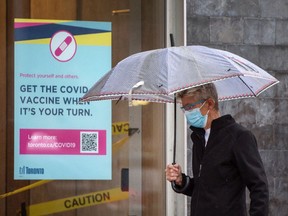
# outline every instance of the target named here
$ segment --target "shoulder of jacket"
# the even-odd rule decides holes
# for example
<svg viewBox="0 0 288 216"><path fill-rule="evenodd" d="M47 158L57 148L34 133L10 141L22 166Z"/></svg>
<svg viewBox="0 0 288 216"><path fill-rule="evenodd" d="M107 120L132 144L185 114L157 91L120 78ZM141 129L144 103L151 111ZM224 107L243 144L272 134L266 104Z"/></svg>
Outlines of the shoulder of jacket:
<svg viewBox="0 0 288 216"><path fill-rule="evenodd" d="M251 131L246 128L238 123L234 122L236 123L234 123L230 125L225 128L227 133L228 133L236 140L239 136L247 134L246 135L250 134L249 135L253 134L251 132Z"/></svg>

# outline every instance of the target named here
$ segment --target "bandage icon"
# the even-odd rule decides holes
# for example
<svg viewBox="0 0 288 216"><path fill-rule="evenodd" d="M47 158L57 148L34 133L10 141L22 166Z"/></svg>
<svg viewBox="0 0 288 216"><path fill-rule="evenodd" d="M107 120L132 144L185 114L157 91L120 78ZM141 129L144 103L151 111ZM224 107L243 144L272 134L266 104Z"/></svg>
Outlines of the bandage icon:
<svg viewBox="0 0 288 216"><path fill-rule="evenodd" d="M57 57L61 55L66 49L72 41L72 37L71 36L67 36L65 39L59 46L55 51L56 52L54 52Z"/></svg>

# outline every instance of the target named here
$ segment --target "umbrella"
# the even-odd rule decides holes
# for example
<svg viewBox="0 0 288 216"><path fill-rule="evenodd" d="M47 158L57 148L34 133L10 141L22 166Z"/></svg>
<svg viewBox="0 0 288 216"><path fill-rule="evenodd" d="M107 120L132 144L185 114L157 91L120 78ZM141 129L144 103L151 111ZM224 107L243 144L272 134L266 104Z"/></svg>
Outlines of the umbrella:
<svg viewBox="0 0 288 216"><path fill-rule="evenodd" d="M172 47L142 52L132 55L121 61L110 71L99 80L82 98L83 101L100 100L117 100L120 98L124 100L144 100L153 102L174 103L174 94L186 89L212 82L215 84L219 97L219 101L251 97L255 97L270 87L279 82L279 81L258 66L247 60L235 54L222 50L201 46L182 46L180 47Z"/></svg>
<svg viewBox="0 0 288 216"><path fill-rule="evenodd" d="M131 102L134 100L141 100L154 102L171 103L176 104L175 93L191 88L209 83L214 83L218 93L219 101L251 97L255 97L279 81L258 66L247 60L235 54L222 50L201 46L182 46L180 47L172 47L141 52L130 56L120 62L110 71L106 74L98 81L94 85L82 98L82 101L105 100L128 100ZM173 163L175 163L175 157L176 141L175 137L176 125L174 128L174 150Z"/></svg>

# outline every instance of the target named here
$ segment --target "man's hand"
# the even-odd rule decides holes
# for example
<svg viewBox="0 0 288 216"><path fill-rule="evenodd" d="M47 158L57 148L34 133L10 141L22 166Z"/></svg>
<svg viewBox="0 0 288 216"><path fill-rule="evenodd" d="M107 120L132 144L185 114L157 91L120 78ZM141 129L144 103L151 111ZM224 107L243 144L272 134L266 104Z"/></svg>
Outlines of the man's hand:
<svg viewBox="0 0 288 216"><path fill-rule="evenodd" d="M176 184L180 186L182 185L182 175L181 166L178 164L173 164L175 165L169 164L168 164L165 170L166 174L166 179L171 182L174 181L175 181Z"/></svg>

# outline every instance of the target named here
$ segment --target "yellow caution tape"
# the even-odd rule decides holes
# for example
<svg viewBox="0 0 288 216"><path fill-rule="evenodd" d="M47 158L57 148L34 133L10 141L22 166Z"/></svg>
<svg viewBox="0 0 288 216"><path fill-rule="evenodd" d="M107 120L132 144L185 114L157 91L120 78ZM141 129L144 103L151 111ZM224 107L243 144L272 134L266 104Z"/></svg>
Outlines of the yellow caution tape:
<svg viewBox="0 0 288 216"><path fill-rule="evenodd" d="M4 194L0 195L0 199L2 199L12 195L26 191L39 186L50 182L54 180L41 180L39 181L21 188ZM128 134L129 126L129 122L117 122L112 124L113 134L113 135L124 134ZM129 139L129 137L125 137L120 140L116 142L112 145L113 151L114 152L118 151Z"/></svg>
<svg viewBox="0 0 288 216"><path fill-rule="evenodd" d="M54 180L41 180L29 185L13 191L11 192L10 192L0 195L0 199L16 194L22 192L26 191L39 186L50 182Z"/></svg>
<svg viewBox="0 0 288 216"><path fill-rule="evenodd" d="M23 191L29 190L42 185L50 182L54 180L41 180L39 181L38 181L29 185L23 187L19 189L0 195L0 199L2 199L12 195L14 195L18 193L25 192ZM114 153L120 150L123 145L129 140L129 137L127 136L118 141L114 143L113 142L112 148Z"/></svg>
<svg viewBox="0 0 288 216"><path fill-rule="evenodd" d="M127 134L128 134L129 130L129 122L115 122L117 123L113 123L112 126L112 135Z"/></svg>
<svg viewBox="0 0 288 216"><path fill-rule="evenodd" d="M27 212L29 216L44 215L61 212L68 211L80 208L87 207L95 205L125 200L129 198L129 192L124 192L119 188L115 188L113 189L95 192L90 193L77 196L74 196L56 200L51 201L28 206L27 208Z"/></svg>
<svg viewBox="0 0 288 216"><path fill-rule="evenodd" d="M117 152L119 149L120 151L120 149L129 139L129 137L125 137L120 140L114 143L112 147L113 153Z"/></svg>

